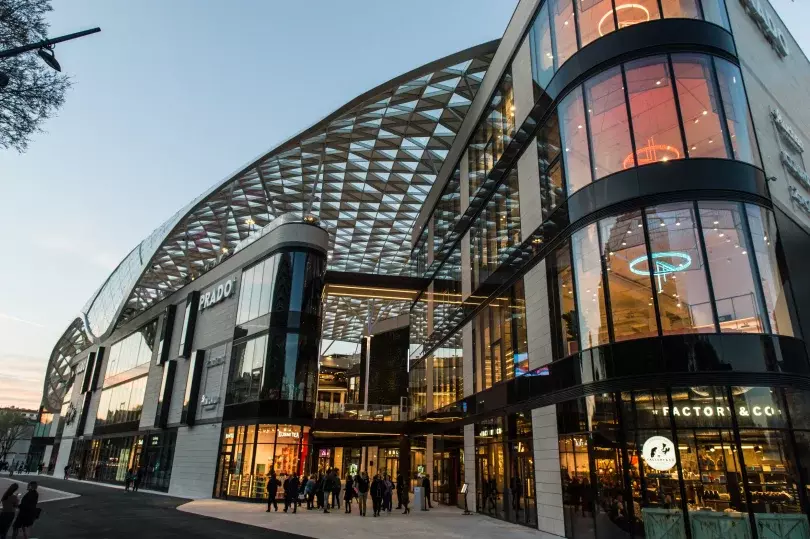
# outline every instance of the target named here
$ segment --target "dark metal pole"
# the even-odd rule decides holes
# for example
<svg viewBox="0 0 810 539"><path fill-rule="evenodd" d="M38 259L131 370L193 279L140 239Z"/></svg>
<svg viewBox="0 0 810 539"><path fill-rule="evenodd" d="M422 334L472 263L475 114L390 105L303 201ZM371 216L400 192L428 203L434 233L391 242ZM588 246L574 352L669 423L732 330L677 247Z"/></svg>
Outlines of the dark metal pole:
<svg viewBox="0 0 810 539"><path fill-rule="evenodd" d="M16 56L30 51L48 47L53 45L59 43L86 36L92 34L100 32L100 28L96 27L91 29L41 41L22 46L0 51L0 59Z"/></svg>

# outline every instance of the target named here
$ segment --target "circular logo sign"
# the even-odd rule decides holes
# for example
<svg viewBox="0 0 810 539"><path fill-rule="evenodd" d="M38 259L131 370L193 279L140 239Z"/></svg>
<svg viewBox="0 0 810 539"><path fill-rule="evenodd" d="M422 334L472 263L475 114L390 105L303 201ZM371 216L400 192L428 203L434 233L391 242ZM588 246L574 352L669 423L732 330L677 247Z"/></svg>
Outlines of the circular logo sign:
<svg viewBox="0 0 810 539"><path fill-rule="evenodd" d="M661 436L653 436L645 441L642 448L642 457L646 464L655 470L664 471L672 469L676 464L676 458L675 447L672 441L665 437Z"/></svg>

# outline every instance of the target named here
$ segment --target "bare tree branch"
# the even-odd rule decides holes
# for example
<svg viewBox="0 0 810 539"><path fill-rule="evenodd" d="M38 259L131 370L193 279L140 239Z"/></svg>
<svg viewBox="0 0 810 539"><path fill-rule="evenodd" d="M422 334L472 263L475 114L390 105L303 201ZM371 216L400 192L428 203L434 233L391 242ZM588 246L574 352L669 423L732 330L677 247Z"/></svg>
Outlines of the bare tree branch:
<svg viewBox="0 0 810 539"><path fill-rule="evenodd" d="M16 442L22 439L26 432L31 426L31 421L25 418L20 411L11 409L0 410L0 460L6 460L7 455Z"/></svg>

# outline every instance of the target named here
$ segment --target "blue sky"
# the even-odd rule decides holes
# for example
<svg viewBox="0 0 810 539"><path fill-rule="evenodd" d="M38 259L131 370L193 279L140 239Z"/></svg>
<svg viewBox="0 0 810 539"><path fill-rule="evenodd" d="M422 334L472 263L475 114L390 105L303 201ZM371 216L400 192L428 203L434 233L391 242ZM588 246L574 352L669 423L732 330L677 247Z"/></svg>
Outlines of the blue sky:
<svg viewBox="0 0 810 539"><path fill-rule="evenodd" d="M57 58L74 83L58 116L48 121L26 154L0 151L0 226L3 248L0 281L0 405L38 405L45 364L55 342L84 303L128 251L179 208L256 157L363 92L399 74L456 51L500 37L516 5L516 0L411 0L404 2L361 0L290 2L259 0L218 1L142 0L135 2L100 0L54 0L50 17L52 36L100 25L102 33L56 47Z"/></svg>
<svg viewBox="0 0 810 539"><path fill-rule="evenodd" d="M127 252L176 210L256 157L369 88L434 59L501 36L516 5L516 0L412 0L400 2L372 0L302 1L239 0L235 1L143 0L136 2L101 0L54 0L50 19L52 36L100 25L102 33L56 47L57 57L74 82L63 108L32 141L27 154L0 151L0 226L3 249L0 284L0 405L36 406L40 399L45 364L55 342L83 304ZM810 20L807 0L772 0L776 8L805 50L810 50L810 32L796 23Z"/></svg>

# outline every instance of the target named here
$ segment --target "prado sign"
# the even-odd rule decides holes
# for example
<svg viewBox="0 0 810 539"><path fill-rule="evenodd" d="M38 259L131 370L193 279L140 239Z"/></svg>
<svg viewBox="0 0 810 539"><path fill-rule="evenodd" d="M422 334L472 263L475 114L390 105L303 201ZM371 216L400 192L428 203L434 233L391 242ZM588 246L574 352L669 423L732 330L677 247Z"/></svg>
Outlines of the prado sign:
<svg viewBox="0 0 810 539"><path fill-rule="evenodd" d="M789 54L789 50L786 39L782 30L768 11L764 4L766 3L759 0L740 0L745 10L754 21L779 56L783 58Z"/></svg>
<svg viewBox="0 0 810 539"><path fill-rule="evenodd" d="M232 295L236 284L236 279L231 279L217 285L212 289L200 296L199 309L201 311L218 303L226 299Z"/></svg>

